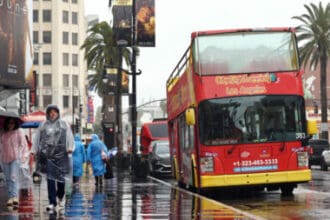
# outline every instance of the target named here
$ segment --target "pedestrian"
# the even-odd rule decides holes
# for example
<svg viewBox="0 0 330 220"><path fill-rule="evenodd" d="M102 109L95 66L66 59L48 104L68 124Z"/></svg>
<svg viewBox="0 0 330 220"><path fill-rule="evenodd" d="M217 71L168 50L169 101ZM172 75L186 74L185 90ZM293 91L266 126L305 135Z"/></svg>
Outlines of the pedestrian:
<svg viewBox="0 0 330 220"><path fill-rule="evenodd" d="M48 212L53 212L58 203L60 208L65 207L65 181L72 178L71 161L71 154L74 149L74 138L70 127L67 122L60 119L60 111L57 105L52 104L47 106L46 111L46 120L39 125L33 140L32 153L36 155L36 170L40 173L45 174L47 179L47 187L49 204L46 209Z"/></svg>
<svg viewBox="0 0 330 220"><path fill-rule="evenodd" d="M104 160L106 160L108 153L107 147L106 146L100 138L95 134L94 133L91 137L92 139L87 149L87 160L90 164L91 163L93 174L95 178L95 185L100 187L103 183L103 176L106 170L105 168L105 164Z"/></svg>
<svg viewBox="0 0 330 220"><path fill-rule="evenodd" d="M73 184L75 185L79 185L79 180L83 173L83 166L86 161L85 145L84 144L81 140L80 135L76 134L75 137L75 148L72 155L73 163Z"/></svg>
<svg viewBox="0 0 330 220"><path fill-rule="evenodd" d="M5 181L8 195L7 206L18 206L19 174L20 165L26 163L29 159L29 151L28 147L23 131L19 127L19 119L11 117L7 117L4 121L3 130L0 134L0 154L1 166L5 177Z"/></svg>

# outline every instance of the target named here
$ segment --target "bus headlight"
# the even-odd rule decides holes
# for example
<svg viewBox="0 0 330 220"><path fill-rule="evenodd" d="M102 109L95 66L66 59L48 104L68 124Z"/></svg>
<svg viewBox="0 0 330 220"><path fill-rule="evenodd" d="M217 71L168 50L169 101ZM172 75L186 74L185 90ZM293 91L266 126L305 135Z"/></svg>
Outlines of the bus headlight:
<svg viewBox="0 0 330 220"><path fill-rule="evenodd" d="M297 152L297 157L298 167L308 167L308 153L306 152Z"/></svg>
<svg viewBox="0 0 330 220"><path fill-rule="evenodd" d="M213 157L201 157L200 161L201 171L202 173L209 172L214 172L214 164Z"/></svg>

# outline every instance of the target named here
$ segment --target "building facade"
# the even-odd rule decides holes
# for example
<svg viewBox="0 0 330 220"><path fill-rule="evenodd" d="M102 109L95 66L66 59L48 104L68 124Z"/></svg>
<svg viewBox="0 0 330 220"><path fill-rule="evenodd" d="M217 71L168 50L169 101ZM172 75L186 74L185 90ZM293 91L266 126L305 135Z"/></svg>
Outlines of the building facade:
<svg viewBox="0 0 330 220"><path fill-rule="evenodd" d="M79 48L86 38L86 34L87 26L84 13L84 1L80 0L33 0L33 23L34 69L36 72L36 101L35 110L44 110L48 104L57 104L61 110L61 117L71 124L80 124L84 125L86 121L87 91L87 66L84 57L84 51Z"/></svg>

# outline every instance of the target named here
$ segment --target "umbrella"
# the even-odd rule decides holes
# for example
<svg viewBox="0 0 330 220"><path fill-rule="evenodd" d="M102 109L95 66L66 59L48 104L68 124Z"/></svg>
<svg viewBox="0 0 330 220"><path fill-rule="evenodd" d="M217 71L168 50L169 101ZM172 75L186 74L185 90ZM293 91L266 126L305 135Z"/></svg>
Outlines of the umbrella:
<svg viewBox="0 0 330 220"><path fill-rule="evenodd" d="M18 123L20 125L24 122L21 119L16 113L12 112L8 112L0 109L0 128L3 128L5 119L7 118L11 118L15 119Z"/></svg>

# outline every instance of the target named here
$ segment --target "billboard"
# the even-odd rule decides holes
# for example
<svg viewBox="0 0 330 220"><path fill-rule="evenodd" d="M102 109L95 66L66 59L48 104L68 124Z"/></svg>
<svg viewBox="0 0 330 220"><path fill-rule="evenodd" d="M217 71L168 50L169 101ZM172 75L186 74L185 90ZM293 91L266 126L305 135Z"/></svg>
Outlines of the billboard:
<svg viewBox="0 0 330 220"><path fill-rule="evenodd" d="M155 0L136 0L134 7L132 0L114 0L113 7L113 28L115 35L117 46L133 46L133 45L145 47L151 47L155 46ZM136 21L136 42L133 42L133 34L132 32L133 28L132 24L133 18L133 7Z"/></svg>
<svg viewBox="0 0 330 220"><path fill-rule="evenodd" d="M7 88L22 88L26 87L26 80L33 77L32 66L33 53L32 36L32 0L19 0L6 1L0 0L0 52L0 86Z"/></svg>
<svg viewBox="0 0 330 220"><path fill-rule="evenodd" d="M155 0L136 0L135 7L135 11L137 24L136 33L137 34L136 41L136 45L138 46L147 47L151 47L155 46Z"/></svg>
<svg viewBox="0 0 330 220"><path fill-rule="evenodd" d="M122 70L121 81L121 85L122 85L121 89L121 93L124 94L128 94L129 92L129 78L128 74L127 74L123 71Z"/></svg>
<svg viewBox="0 0 330 220"><path fill-rule="evenodd" d="M117 46L132 46L132 15L133 17L132 10L132 0L115 0L113 3L113 28L115 35Z"/></svg>

